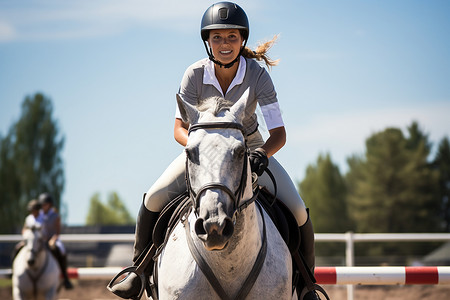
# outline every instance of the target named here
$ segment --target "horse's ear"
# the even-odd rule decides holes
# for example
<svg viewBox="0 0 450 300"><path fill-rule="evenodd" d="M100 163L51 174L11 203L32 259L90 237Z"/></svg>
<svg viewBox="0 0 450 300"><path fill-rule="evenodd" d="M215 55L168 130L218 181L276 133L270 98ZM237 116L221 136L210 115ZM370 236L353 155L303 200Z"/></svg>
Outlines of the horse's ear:
<svg viewBox="0 0 450 300"><path fill-rule="evenodd" d="M196 107L182 100L181 96L178 93L176 96L179 110L181 114L183 122L191 124L195 124L198 120L199 116L199 113Z"/></svg>
<svg viewBox="0 0 450 300"><path fill-rule="evenodd" d="M243 118L244 120L245 112L245 108L246 110L249 94L249 88L247 88L247 89L242 95L238 101L230 108L230 113L235 117L237 121L242 122Z"/></svg>

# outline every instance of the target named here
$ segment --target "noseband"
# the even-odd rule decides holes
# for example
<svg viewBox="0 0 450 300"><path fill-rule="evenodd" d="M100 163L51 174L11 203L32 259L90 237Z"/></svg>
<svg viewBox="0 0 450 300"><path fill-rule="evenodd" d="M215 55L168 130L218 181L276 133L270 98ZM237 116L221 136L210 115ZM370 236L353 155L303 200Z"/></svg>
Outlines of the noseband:
<svg viewBox="0 0 450 300"><path fill-rule="evenodd" d="M215 182L207 183L200 187L198 191L195 192L191 186L188 166L189 158L187 154L186 161L186 185L194 206L196 212L200 205L200 196L209 189L220 189L229 195L233 201L234 205L234 212L239 213L244 209L252 202L256 199L258 193L254 193L250 199L244 203L241 203L247 179L247 175L249 150L247 148L244 155L243 168L239 185L236 191L234 192L227 186L219 182ZM191 125L188 131L188 135L192 132L198 129L235 129L240 131L245 138L245 133L244 128L241 124L233 122L206 122L197 124Z"/></svg>

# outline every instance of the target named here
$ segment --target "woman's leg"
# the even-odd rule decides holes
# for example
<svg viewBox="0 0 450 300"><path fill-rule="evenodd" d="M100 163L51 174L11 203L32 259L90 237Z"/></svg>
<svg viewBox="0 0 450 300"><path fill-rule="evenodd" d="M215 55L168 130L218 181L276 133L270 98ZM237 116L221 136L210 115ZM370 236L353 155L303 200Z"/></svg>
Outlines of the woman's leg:
<svg viewBox="0 0 450 300"><path fill-rule="evenodd" d="M305 205L296 188L289 175L274 157L269 157L269 163L268 168L273 174L276 180L277 188L277 197L288 207L295 217L297 221L299 227L305 224L308 218L308 216ZM268 173L264 173L258 180L258 184L265 186L271 193L275 193L273 182L267 174Z"/></svg>
<svg viewBox="0 0 450 300"><path fill-rule="evenodd" d="M134 265L138 265L152 244L152 233L160 213L164 206L180 194L186 189L185 178L185 153L183 152L173 161L153 185L145 195L138 214L136 225L133 261ZM140 293L140 279L132 272L127 278L112 287L112 292L118 296L127 299L135 297ZM145 272L149 277L152 271L150 268Z"/></svg>
<svg viewBox="0 0 450 300"><path fill-rule="evenodd" d="M312 223L309 217L309 213L294 184L287 173L274 157L270 157L268 168L273 174L276 180L277 188L277 198L281 200L290 210L296 218L299 229L300 237L300 244L299 251L305 259L307 266L314 275L315 261L314 233ZM260 185L264 185L274 194L273 182L265 172L258 180ZM304 299L313 300L318 299L314 292L310 292L306 294ZM303 282L299 282L297 289L297 293L299 294L304 284Z"/></svg>
<svg viewBox="0 0 450 300"><path fill-rule="evenodd" d="M161 211L169 202L185 191L186 187L185 180L185 161L186 157L184 151L169 165L163 173L146 193L137 219L133 262L138 263L139 257L143 253L144 249L150 245L152 241L152 235L154 227Z"/></svg>
<svg viewBox="0 0 450 300"><path fill-rule="evenodd" d="M144 200L144 204L147 209L154 212L161 212L164 207L172 200L174 199L186 190L185 173L186 154L183 152L171 163L163 173L150 188L146 194Z"/></svg>

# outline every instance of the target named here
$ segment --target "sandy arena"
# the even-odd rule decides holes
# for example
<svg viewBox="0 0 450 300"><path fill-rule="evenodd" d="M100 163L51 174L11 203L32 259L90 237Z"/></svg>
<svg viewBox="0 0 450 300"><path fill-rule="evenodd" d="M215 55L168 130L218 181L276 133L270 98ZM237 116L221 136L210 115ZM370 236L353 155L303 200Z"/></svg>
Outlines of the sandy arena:
<svg viewBox="0 0 450 300"><path fill-rule="evenodd" d="M354 300L407 300L440 299L449 299L450 293L450 285L412 285L410 286L356 286L354 293ZM106 289L107 281L101 280L90 281L86 280L81 280L77 281L73 281L75 287L72 291L61 290L57 300L116 300L121 298L115 296ZM335 286L326 285L322 286L327 290L331 300L346 300L346 286ZM0 299L5 300L12 299L11 288L0 288Z"/></svg>

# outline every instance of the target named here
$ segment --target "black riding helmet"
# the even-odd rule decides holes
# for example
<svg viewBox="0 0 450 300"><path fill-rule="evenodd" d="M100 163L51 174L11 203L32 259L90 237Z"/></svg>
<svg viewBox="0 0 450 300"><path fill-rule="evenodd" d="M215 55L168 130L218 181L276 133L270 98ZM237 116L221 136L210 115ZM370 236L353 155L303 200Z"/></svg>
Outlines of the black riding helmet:
<svg viewBox="0 0 450 300"><path fill-rule="evenodd" d="M220 2L215 4L214 4L207 9L202 18L201 27L201 36L205 46L209 58L215 63L226 68L230 68L239 58L247 42L249 34L249 25L247 16L243 9L235 3L227 2ZM213 29L239 29L244 40L244 45L235 59L230 63L225 65L215 59L212 53L211 49L209 49L206 42L209 37L209 31Z"/></svg>
<svg viewBox="0 0 450 300"><path fill-rule="evenodd" d="M48 203L52 205L53 205L53 200L52 196L48 193L43 193L39 196L38 200L41 205Z"/></svg>
<svg viewBox="0 0 450 300"><path fill-rule="evenodd" d="M28 212L31 212L35 210L39 210L41 207L41 205L38 200L34 199L32 199L28 204L27 206Z"/></svg>

